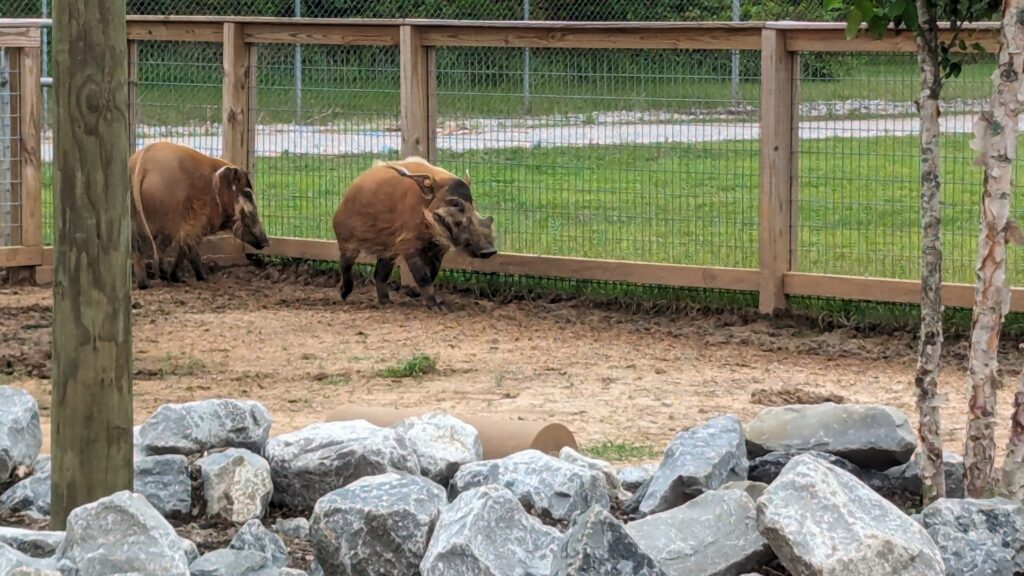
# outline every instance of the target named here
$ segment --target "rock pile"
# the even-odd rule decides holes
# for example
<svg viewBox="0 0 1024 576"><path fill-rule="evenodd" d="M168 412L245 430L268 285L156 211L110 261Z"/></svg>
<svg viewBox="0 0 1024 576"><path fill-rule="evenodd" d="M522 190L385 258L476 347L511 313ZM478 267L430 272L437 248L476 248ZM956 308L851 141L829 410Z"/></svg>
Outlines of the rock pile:
<svg viewBox="0 0 1024 576"><path fill-rule="evenodd" d="M886 406L824 404L765 409L747 424L728 414L676 434L658 463L616 470L608 463L566 448L556 456L530 449L498 459L483 461L479 436L471 426L440 412L381 427L361 421L316 424L270 439L270 414L256 402L222 399L160 407L136 432L135 490L117 493L74 510L63 533L0 527L0 573L45 576L197 576L376 576L736 576L785 571L793 575L843 574L849 576L943 575L972 576L1024 573L1024 507L1002 498L962 499L962 458L948 453L945 460L949 495L912 516L903 510L920 502L919 455L905 416ZM39 409L23 391L0 386L0 471L3 475L0 513L44 520L49 514L49 458L39 455ZM225 530L223 544L199 550L194 542L179 537L171 523L208 522Z"/></svg>

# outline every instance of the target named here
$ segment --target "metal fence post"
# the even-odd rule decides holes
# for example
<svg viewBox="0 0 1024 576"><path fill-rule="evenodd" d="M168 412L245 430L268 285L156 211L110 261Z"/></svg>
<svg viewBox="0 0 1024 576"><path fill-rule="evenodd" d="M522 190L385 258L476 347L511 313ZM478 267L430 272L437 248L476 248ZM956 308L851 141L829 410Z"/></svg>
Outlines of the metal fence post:
<svg viewBox="0 0 1024 576"><path fill-rule="evenodd" d="M739 50L732 50L731 59L731 90L733 103L737 104L740 99L739 87L740 65L740 54ZM732 18L733 22L741 22L740 7L740 0L732 0Z"/></svg>
<svg viewBox="0 0 1024 576"><path fill-rule="evenodd" d="M523 48L523 64L524 68L523 75L523 110L524 114L529 114L530 106L530 48ZM523 20L527 22L530 18L530 5L529 0L523 0Z"/></svg>
<svg viewBox="0 0 1024 576"><path fill-rule="evenodd" d="M296 110L295 111L295 124L302 125L302 48L301 44L295 44L294 51L294 77L296 94L295 99ZM294 0L294 10L295 18L301 18L301 4L302 0Z"/></svg>

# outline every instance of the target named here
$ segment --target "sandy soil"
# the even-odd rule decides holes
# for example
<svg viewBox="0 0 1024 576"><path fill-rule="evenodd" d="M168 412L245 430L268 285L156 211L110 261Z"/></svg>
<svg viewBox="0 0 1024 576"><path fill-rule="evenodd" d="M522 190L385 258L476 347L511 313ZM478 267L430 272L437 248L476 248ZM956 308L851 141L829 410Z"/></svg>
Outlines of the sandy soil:
<svg viewBox="0 0 1024 576"><path fill-rule="evenodd" d="M271 410L274 436L323 419L323 413L342 403L446 409L456 413L495 415L559 421L570 427L583 447L610 439L662 449L676 432L718 415L733 412L746 422L767 404L825 400L888 404L903 410L914 421L914 335L861 335L845 330L820 333L792 321L771 323L727 315L643 314L598 308L585 302L498 302L442 292L451 310L438 313L399 293L388 308L377 307L371 286L363 282L346 305L339 301L333 275L291 274L280 269L247 267L217 272L212 282L156 287L135 294L134 327L136 424L142 423L160 404L221 397L254 398ZM28 389L43 407L44 452L49 450L49 363L51 291L44 288L6 288L0 291L0 380ZM963 345L952 344L940 385L949 397L942 412L947 448L962 453L966 398ZM421 351L432 355L440 371L417 379L388 380L376 373ZM1006 443L1017 357L1007 367L1008 384L999 394L998 441L1000 453Z"/></svg>

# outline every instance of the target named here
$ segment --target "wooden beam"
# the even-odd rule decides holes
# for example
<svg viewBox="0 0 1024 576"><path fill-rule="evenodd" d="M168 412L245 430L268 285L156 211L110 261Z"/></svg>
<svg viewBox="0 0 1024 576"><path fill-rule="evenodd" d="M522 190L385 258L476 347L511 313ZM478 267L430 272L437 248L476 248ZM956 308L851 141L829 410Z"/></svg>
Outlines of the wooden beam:
<svg viewBox="0 0 1024 576"><path fill-rule="evenodd" d="M37 266L43 263L42 247L38 246L31 247L17 246L10 247L0 247L0 268L7 268L31 266Z"/></svg>
<svg viewBox="0 0 1024 576"><path fill-rule="evenodd" d="M21 244L30 248L42 245L42 181L41 132L42 114L41 73L41 49L37 46L19 49L20 113L20 156L21 234Z"/></svg>
<svg viewBox="0 0 1024 576"><path fill-rule="evenodd" d="M372 46L394 46L399 44L399 26L364 26L352 25L342 26L314 25L283 26L279 24L247 24L244 33L245 41L249 43L286 44L310 44Z"/></svg>
<svg viewBox="0 0 1024 576"><path fill-rule="evenodd" d="M762 313L771 314L785 309L786 305L783 278L784 273L789 271L792 227L792 167L794 148L794 54L787 51L785 31L762 30L762 59L761 106L759 212L759 267L761 276L760 285L759 308Z"/></svg>
<svg viewBox="0 0 1024 576"><path fill-rule="evenodd" d="M253 71L250 66L250 46L244 42L244 31L241 24L228 23L223 25L223 66L224 70L222 104L223 140L222 158L246 170L250 170L249 161L250 137L250 117L251 111L249 103L250 87Z"/></svg>
<svg viewBox="0 0 1024 576"><path fill-rule="evenodd" d="M131 298L128 145L128 126L125 3L64 0L54 17L53 52L56 106L54 161L54 218L55 228L53 321L51 530L65 530L67 515L75 508L133 487L133 442Z"/></svg>
<svg viewBox="0 0 1024 576"><path fill-rule="evenodd" d="M690 266L593 259L510 254L500 254L489 260L472 259L453 252L445 258L444 268L489 273L671 286L752 291L758 290L759 277L757 270ZM258 253L264 255L313 260L337 261L338 249L335 241L279 237L272 237L270 247ZM359 261L370 264L376 260L364 258ZM248 247L247 253L257 253Z"/></svg>
<svg viewBox="0 0 1024 576"><path fill-rule="evenodd" d="M581 28L547 27L527 28L509 25L503 27L483 28L460 26L426 26L422 28L422 44L430 46L563 48L646 49L744 49L755 50L760 47L760 29L679 28L666 30L652 29L639 29L607 26L600 28Z"/></svg>
<svg viewBox="0 0 1024 576"><path fill-rule="evenodd" d="M434 146L435 136L430 130L430 101L433 96L430 92L431 80L428 75L431 71L429 51L420 41L419 30L410 26L403 26L400 30L400 109L402 137L401 152L403 157L416 156L431 158Z"/></svg>
<svg viewBox="0 0 1024 576"><path fill-rule="evenodd" d="M789 272L785 276L785 291L790 295L832 298L863 301L916 304L920 304L921 292L920 282L916 280L901 280L867 277L857 277ZM974 285L951 283L942 283L943 306L969 309L974 307ZM1024 289L1014 288L1011 295L1011 311L1018 312L1024 311Z"/></svg>
<svg viewBox="0 0 1024 576"><path fill-rule="evenodd" d="M916 42L913 33L906 31L890 32L880 39L863 32L855 38L847 39L843 29L827 28L803 28L799 29L786 29L788 50L799 52L858 52L875 53L879 52L916 53ZM989 53L997 52L999 40L997 30L976 29L964 31L960 36L970 46L977 42ZM951 40L952 32L940 32L940 40ZM959 47L953 46L952 51L960 51Z"/></svg>
<svg viewBox="0 0 1024 576"><path fill-rule="evenodd" d="M223 40L223 23L210 20L203 21L175 22L144 22L130 21L128 25L128 40L164 41L220 42Z"/></svg>
<svg viewBox="0 0 1024 576"><path fill-rule="evenodd" d="M20 27L10 26L12 27L0 27L0 48L39 48L41 36L39 27L20 26Z"/></svg>

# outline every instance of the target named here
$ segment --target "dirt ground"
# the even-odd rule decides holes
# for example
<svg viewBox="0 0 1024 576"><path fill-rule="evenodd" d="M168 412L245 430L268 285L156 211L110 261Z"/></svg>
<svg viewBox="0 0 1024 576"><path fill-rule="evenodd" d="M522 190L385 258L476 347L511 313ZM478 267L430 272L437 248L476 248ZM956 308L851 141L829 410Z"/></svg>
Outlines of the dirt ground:
<svg viewBox="0 0 1024 576"><path fill-rule="evenodd" d="M493 301L441 290L450 310L438 313L399 293L388 308L377 307L372 287L364 281L346 304L339 301L333 274L291 273L279 268L246 267L218 271L210 282L168 286L158 283L146 292L134 292L135 422L140 425L160 404L223 397L257 399L272 412L272 436L322 420L324 412L344 403L399 407L440 408L459 413L557 421L569 426L583 447L609 441L651 447L659 453L676 432L721 414L732 413L747 421L766 405L806 401L889 404L902 410L916 423L912 378L915 364L913 334L863 335L845 329L823 333L791 321L773 323L730 315L658 314L617 311L582 302ZM0 288L0 381L28 389L41 403L45 452L49 452L49 354L52 292L49 288ZM964 344L951 343L940 386L948 397L942 413L947 448L962 453L966 398ZM419 378L387 379L377 373L420 352L435 358L439 371ZM1006 443L1018 358L1013 357L1006 371L1007 386L999 392L998 441L1000 456Z"/></svg>

